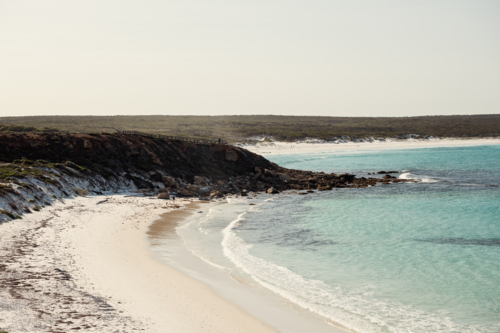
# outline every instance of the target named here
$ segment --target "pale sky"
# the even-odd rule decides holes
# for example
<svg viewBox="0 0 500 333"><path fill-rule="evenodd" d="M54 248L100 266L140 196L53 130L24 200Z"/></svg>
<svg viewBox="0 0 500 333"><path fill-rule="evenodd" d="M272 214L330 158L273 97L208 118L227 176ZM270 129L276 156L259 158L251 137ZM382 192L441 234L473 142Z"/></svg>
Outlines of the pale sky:
<svg viewBox="0 0 500 333"><path fill-rule="evenodd" d="M188 115L259 114L349 116L398 116L500 113L500 1L422 0L264 0L229 1L223 0L134 1L128 0L0 0L0 116L47 115L143 115L155 114Z"/></svg>

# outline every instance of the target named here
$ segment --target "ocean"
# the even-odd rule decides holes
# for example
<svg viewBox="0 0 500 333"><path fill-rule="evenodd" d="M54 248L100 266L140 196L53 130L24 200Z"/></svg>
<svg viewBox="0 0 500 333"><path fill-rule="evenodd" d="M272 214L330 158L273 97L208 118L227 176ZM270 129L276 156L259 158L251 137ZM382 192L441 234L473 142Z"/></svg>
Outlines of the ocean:
<svg viewBox="0 0 500 333"><path fill-rule="evenodd" d="M184 247L213 266L225 270L234 276L240 276L331 322L360 333L383 332L500 332L500 146L478 146L473 147L422 148L418 149L339 151L321 153L265 156L270 160L286 168L340 173L347 172L366 177L372 172L395 170L400 179L416 179L420 182L383 185L366 188L347 188L302 195L287 193L276 195L259 194L256 198L234 198L202 210L176 228Z"/></svg>

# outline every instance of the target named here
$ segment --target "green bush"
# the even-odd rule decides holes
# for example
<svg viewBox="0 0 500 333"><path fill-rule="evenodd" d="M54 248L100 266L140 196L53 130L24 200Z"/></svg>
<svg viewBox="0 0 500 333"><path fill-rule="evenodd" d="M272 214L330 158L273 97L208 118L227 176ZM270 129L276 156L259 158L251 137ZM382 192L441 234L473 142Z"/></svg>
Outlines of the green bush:
<svg viewBox="0 0 500 333"><path fill-rule="evenodd" d="M7 215L8 216L12 219L16 219L20 218L20 216L12 213L8 211L1 209L0 208L0 213L3 214Z"/></svg>
<svg viewBox="0 0 500 333"><path fill-rule="evenodd" d="M90 193L84 189L79 188L75 187L73 189L75 193L81 196L86 196Z"/></svg>

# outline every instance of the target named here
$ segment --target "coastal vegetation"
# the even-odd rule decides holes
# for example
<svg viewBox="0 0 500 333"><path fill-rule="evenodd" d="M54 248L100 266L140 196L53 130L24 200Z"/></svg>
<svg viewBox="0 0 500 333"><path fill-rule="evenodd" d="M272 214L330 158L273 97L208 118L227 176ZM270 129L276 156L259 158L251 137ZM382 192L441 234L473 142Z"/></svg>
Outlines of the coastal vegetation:
<svg viewBox="0 0 500 333"><path fill-rule="evenodd" d="M4 125L0 124L0 132L56 132L59 130L55 128L47 128L45 127L39 128L32 126L12 125Z"/></svg>
<svg viewBox="0 0 500 333"><path fill-rule="evenodd" d="M214 139L222 137L234 142L254 137L272 137L277 140L289 141L311 137L326 139L344 136L353 138L370 137L392 137L407 134L417 134L422 136L447 137L473 137L500 136L500 114L466 115L403 117L334 117L261 115L239 116L50 116L4 117L0 118L0 132L48 132L57 130L78 133L95 134L105 132L112 133L119 130L136 131L158 134Z"/></svg>

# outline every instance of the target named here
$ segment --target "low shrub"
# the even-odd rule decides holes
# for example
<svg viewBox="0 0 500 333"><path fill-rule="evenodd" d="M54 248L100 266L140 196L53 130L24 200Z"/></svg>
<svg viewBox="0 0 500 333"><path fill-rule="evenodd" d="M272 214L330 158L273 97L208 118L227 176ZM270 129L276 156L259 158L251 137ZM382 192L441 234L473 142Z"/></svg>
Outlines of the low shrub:
<svg viewBox="0 0 500 333"><path fill-rule="evenodd" d="M3 214L7 215L8 216L12 219L20 218L19 217L19 216L12 213L8 211L1 209L0 208L0 213Z"/></svg>
<svg viewBox="0 0 500 333"><path fill-rule="evenodd" d="M73 189L75 193L81 196L86 196L90 193L84 189L79 188L75 187Z"/></svg>

